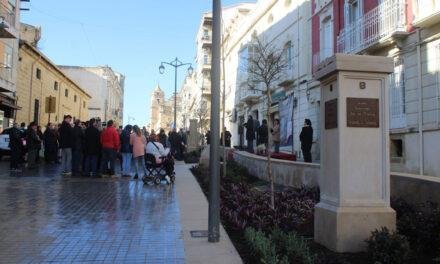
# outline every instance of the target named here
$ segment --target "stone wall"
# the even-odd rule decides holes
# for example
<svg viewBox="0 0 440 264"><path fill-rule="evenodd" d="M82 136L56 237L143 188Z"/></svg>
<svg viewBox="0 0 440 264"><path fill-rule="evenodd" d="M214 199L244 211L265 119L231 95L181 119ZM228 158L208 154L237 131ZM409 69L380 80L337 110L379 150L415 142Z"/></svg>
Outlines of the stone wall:
<svg viewBox="0 0 440 264"><path fill-rule="evenodd" d="M440 203L440 181L437 177L421 176L396 172L392 172L390 181L391 193L391 197L399 197L404 199L411 203L417 203L429 201ZM318 178L320 171L320 165L318 164L277 160L272 159L273 163L272 168L276 183L281 185L295 187L300 187L301 185L312 186L318 185ZM252 175L264 180L268 181L266 170L267 158L240 151L234 151L234 160L246 167ZM206 153L209 156L209 147Z"/></svg>
<svg viewBox="0 0 440 264"><path fill-rule="evenodd" d="M420 203L428 201L432 201L440 204L440 192L437 190L440 190L440 181L437 177L421 176L408 174L398 173L393 172L391 176L391 196L403 198L409 202L414 203Z"/></svg>
<svg viewBox="0 0 440 264"><path fill-rule="evenodd" d="M311 186L318 186L318 176L320 172L320 164L286 161L284 160L272 159L272 171L276 184L293 187L301 187L302 185ZM269 180L266 172L267 162L267 158L241 151L234 151L234 160L247 168L250 174L264 180Z"/></svg>

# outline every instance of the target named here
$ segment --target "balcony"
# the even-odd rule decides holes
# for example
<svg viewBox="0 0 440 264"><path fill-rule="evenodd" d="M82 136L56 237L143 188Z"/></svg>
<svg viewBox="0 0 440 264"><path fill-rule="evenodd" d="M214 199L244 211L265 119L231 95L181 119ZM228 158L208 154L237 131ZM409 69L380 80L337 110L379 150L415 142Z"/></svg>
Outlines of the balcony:
<svg viewBox="0 0 440 264"><path fill-rule="evenodd" d="M203 37L202 35L201 41L202 47L203 49L208 48L210 48L212 45L212 39L210 35L204 35Z"/></svg>
<svg viewBox="0 0 440 264"><path fill-rule="evenodd" d="M2 0L2 2L0 2L0 38L18 38L19 34L19 33L15 26L16 26L16 14L12 7L6 2L5 4Z"/></svg>
<svg viewBox="0 0 440 264"><path fill-rule="evenodd" d="M377 44L386 43L390 41L395 37L405 36L408 34L406 30L406 7L405 0L385 0L384 2L365 14L358 20L342 29L337 39L337 51L341 53L358 53Z"/></svg>
<svg viewBox="0 0 440 264"><path fill-rule="evenodd" d="M249 89L245 88L240 91L240 101L241 101L249 105L257 103L259 99L261 96L261 91L254 89Z"/></svg>
<svg viewBox="0 0 440 264"><path fill-rule="evenodd" d="M280 75L278 86L286 88L290 87L294 82L294 78L293 69L292 67L287 67L287 68L283 70L283 71Z"/></svg>
<svg viewBox="0 0 440 264"><path fill-rule="evenodd" d="M440 23L440 0L431 1L421 0L417 0L414 7L414 18L413 25L417 27L427 27Z"/></svg>

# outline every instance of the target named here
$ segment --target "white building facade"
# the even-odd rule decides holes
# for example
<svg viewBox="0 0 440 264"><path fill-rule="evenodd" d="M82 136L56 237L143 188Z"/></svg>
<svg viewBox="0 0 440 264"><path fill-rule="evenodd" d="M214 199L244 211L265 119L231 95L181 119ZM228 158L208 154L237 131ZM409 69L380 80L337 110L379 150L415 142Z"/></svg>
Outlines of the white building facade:
<svg viewBox="0 0 440 264"><path fill-rule="evenodd" d="M312 152L314 160L319 159L319 102L320 94L319 83L313 80L311 68L311 7L309 1L300 1L278 0L264 1L260 0L246 18L239 23L232 24L225 30L223 48L225 56L225 71L224 75L226 90L226 111L229 115L226 123L232 134L232 142L234 146L246 145L245 135L246 131L243 126L250 114L261 123L266 117L267 111L270 111L271 119L279 119L281 123L281 144L284 151L292 151L301 158L301 151L299 137L305 118L310 119L315 128L314 139L315 143ZM265 43L269 43L276 49L282 50L288 65L286 70L278 84L271 89L272 97L272 107L267 110L267 97L257 90L249 88L247 74L250 60L254 54L253 46L256 37Z"/></svg>
<svg viewBox="0 0 440 264"><path fill-rule="evenodd" d="M73 66L59 66L64 73L71 78L81 86L84 87L90 87L86 92L90 94L92 97L89 104L89 118L98 118L103 121L113 120L116 125L123 125L124 93L124 89L125 77L108 66L87 67Z"/></svg>

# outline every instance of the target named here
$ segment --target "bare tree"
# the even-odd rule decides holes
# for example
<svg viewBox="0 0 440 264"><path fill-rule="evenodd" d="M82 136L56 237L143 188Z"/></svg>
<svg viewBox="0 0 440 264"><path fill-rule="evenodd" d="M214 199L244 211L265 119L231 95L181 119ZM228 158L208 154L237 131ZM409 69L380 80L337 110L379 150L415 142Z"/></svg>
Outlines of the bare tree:
<svg viewBox="0 0 440 264"><path fill-rule="evenodd" d="M210 113L208 110L207 103L206 101L202 101L200 106L196 111L196 115L199 121L200 129L200 133L203 134L203 129L207 127L209 119L208 121L208 118Z"/></svg>
<svg viewBox="0 0 440 264"><path fill-rule="evenodd" d="M272 137L271 129L272 123L270 112L270 108L272 103L271 92L274 87L279 83L288 66L288 62L285 58L285 50L278 48L272 44L264 41L257 37L255 37L252 44L253 52L249 57L248 66L248 84L251 89L261 90L267 97L267 109L266 118L268 122L267 131L268 135L268 139L266 152L267 158L267 172L270 180L271 196L271 205L273 209L275 208L274 193L274 180L272 172L271 159Z"/></svg>

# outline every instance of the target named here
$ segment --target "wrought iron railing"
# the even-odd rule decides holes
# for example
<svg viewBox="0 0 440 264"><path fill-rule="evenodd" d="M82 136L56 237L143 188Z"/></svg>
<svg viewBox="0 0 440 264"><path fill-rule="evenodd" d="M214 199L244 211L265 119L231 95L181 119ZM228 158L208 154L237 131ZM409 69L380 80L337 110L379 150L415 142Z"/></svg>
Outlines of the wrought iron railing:
<svg viewBox="0 0 440 264"><path fill-rule="evenodd" d="M371 46L379 41L383 38L391 36L396 32L406 32L406 0L386 0L373 9L368 12L359 19L342 29L337 39L337 51L341 53L357 53Z"/></svg>

